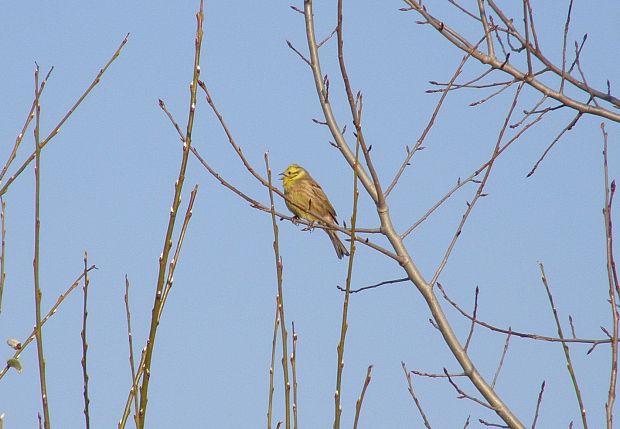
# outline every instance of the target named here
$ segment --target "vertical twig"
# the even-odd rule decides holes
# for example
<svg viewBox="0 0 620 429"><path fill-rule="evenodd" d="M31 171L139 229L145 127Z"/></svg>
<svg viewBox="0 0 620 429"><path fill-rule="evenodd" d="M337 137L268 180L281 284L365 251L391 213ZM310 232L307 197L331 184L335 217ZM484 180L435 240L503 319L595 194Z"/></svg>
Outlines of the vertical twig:
<svg viewBox="0 0 620 429"><path fill-rule="evenodd" d="M89 378L87 370L87 355L88 345L86 335L87 319L88 313L87 309L89 280L88 273L88 256L86 251L84 254L84 267L83 304L81 340L82 340L82 357L81 361L83 376L84 416L85 416L85 428L90 429L89 401L88 388L88 384Z"/></svg>
<svg viewBox="0 0 620 429"><path fill-rule="evenodd" d="M495 54L491 31L487 19L487 17L484 5L484 0L478 0L479 11L480 17L483 27L484 33L484 37L486 41L487 45L487 53L491 58L495 58Z"/></svg>
<svg viewBox="0 0 620 429"><path fill-rule="evenodd" d="M39 281L39 261L40 239L40 171L41 164L40 159L40 119L39 80L39 68L37 64L35 71L35 99L36 103L35 114L35 127L34 131L35 143L35 209L34 254L33 264L34 278L35 308L36 326L36 330L35 334L37 347L41 397L44 417L44 429L50 429L51 424L50 419L46 382L45 359L44 360L43 344L41 328L42 324L41 319L41 298L42 294Z"/></svg>
<svg viewBox="0 0 620 429"><path fill-rule="evenodd" d="M586 411L572 363L569 347L566 342L561 342L565 357L567 369L570 375L578 402L583 426L584 429L588 428L586 416ZM543 264L539 262L539 266L541 273L541 278L547 294L552 310L556 325L559 338L564 340L564 336L557 310L549 287Z"/></svg>
<svg viewBox="0 0 620 429"><path fill-rule="evenodd" d="M292 322L292 352L290 360L291 365L293 388L293 404L292 408L293 412L293 425L294 429L298 429L298 407L297 384L296 361L296 352L297 334L294 327L294 322Z"/></svg>
<svg viewBox="0 0 620 429"><path fill-rule="evenodd" d="M0 263L0 312L1 314L3 292L5 281L6 274L5 271L5 253L6 231L5 226L6 218L6 203L0 195L0 202L1 206L0 215L1 240Z"/></svg>
<svg viewBox="0 0 620 429"><path fill-rule="evenodd" d="M528 77L532 76L533 71L532 66L531 50L532 48L530 42L530 32L528 7L527 0L523 0L523 17L524 25L525 41L525 45L527 60L528 69L527 76Z"/></svg>
<svg viewBox="0 0 620 429"><path fill-rule="evenodd" d="M494 375L493 380L491 386L494 388L498 379L501 370L503 366L504 361L507 354L508 349L510 340L512 334L510 333L511 328L509 326L509 332L506 337L506 339L501 357L498 366Z"/></svg>
<svg viewBox="0 0 620 429"><path fill-rule="evenodd" d="M350 229L351 235L347 276L342 311L342 317L340 333L340 339L337 348L337 359L336 389L334 394L335 406L334 429L339 429L342 410L341 401L342 376L344 365L344 353L347 329L348 329L348 310L350 294L354 259L356 248L355 242L358 200L359 195L358 186L358 175L359 155L361 143L361 136L358 132L356 142L355 159L353 171L353 204ZM362 102L361 97L358 100L358 105L355 116L357 119L358 128L361 129ZM341 6L341 0L339 0L339 9Z"/></svg>
<svg viewBox="0 0 620 429"><path fill-rule="evenodd" d="M279 324L279 313L280 303L279 296L276 296L276 306L274 324L274 328L272 340L271 360L269 372L269 384L268 405L267 418L268 424L267 428L271 429L272 425L272 407L273 403L274 383L275 360L277 341L277 335Z"/></svg>
<svg viewBox="0 0 620 429"><path fill-rule="evenodd" d="M537 422L539 414L545 387L545 381L543 381L541 387L538 397L536 405L535 413L531 429L535 429Z"/></svg>
<svg viewBox="0 0 620 429"><path fill-rule="evenodd" d="M128 418L131 411L132 400L135 401L139 393L138 386L145 369L144 365L146 352L146 347L144 347L141 352L141 358L137 367L137 371L135 376L132 382L132 387L129 391L128 397L127 397L124 409L123 414L118 424L118 429L124 429ZM139 424L138 417L138 413L137 408L134 415L134 420L136 424L136 428Z"/></svg>
<svg viewBox="0 0 620 429"><path fill-rule="evenodd" d="M353 429L357 429L358 424L362 406L365 395L368 387L371 381L372 375L372 369L373 365L368 365L367 372L363 387L360 395L356 402L356 411L355 413Z"/></svg>
<svg viewBox="0 0 620 429"><path fill-rule="evenodd" d="M361 109L358 113L358 106L354 97L347 71L344 56L343 19L343 0L338 0L337 9L337 34L338 56L339 65L351 114L356 131L357 144L360 145L367 166L372 179L373 186L376 196L376 203L378 207L384 208L385 204L385 199L379 178L370 156L370 150L365 141L361 123ZM353 159L352 167L357 170L362 171L361 167L358 161L358 155ZM318 50L316 53L317 57L313 60L312 65L318 68ZM358 92L357 97L361 108L361 94ZM344 147L340 147L341 153L345 154L351 151L344 151ZM313 48L309 42L309 47L312 54ZM325 103L329 102L326 96L324 99ZM307 1L306 4L311 3Z"/></svg>
<svg viewBox="0 0 620 429"><path fill-rule="evenodd" d="M619 287L613 251L613 234L611 212L613 199L615 191L615 180L609 186L608 159L607 145L608 143L608 136L603 122L601 125L601 129L603 136L604 179L605 189L605 203L603 211L605 226L607 263L606 266L608 275L609 289L609 299L611 307L613 325L612 330L612 353L610 377L609 389L606 406L606 421L608 429L613 428L613 409L614 405L617 380L618 364L618 332L619 326L618 303Z"/></svg>
<svg viewBox="0 0 620 429"><path fill-rule="evenodd" d="M180 168L178 177L175 183L175 190L172 203L162 252L159 259L159 269L155 297L152 312L148 339L145 352L142 383L140 387L140 403L137 411L138 429L144 429L146 411L148 400L148 391L151 373L151 365L156 336L163 304L162 296L166 281L166 268L172 245L172 237L176 221L176 217L181 201L181 197L190 150L196 105L196 95L200 71L200 57L203 32L202 26L204 18L203 7L203 0L201 0L199 10L196 16L197 23L196 27L194 60L193 69L193 77L190 87L190 97L188 118Z"/></svg>
<svg viewBox="0 0 620 429"><path fill-rule="evenodd" d="M476 321L478 306L479 287L477 286L475 290L475 295L474 306L469 334L468 335L464 346L464 350L467 351L472 338L476 322Z"/></svg>
<svg viewBox="0 0 620 429"><path fill-rule="evenodd" d="M287 341L287 333L285 321L283 292L282 281L282 277L283 265L279 250L279 231L276 220L275 211L275 206L273 194L272 177L271 170L269 166L268 153L265 153L264 158L267 172L269 188L270 207L274 237L273 245L276 267L279 304L278 308L280 321L282 345L282 360L284 388L285 397L286 429L290 429L291 421L291 415L290 392L291 388L289 380Z"/></svg>
<svg viewBox="0 0 620 429"><path fill-rule="evenodd" d="M568 10L567 17L565 23L563 35L562 63L561 76L561 80L559 89L558 93L563 93L565 81L566 62L567 42L567 38L570 24L571 14L573 4L573 0L570 0Z"/></svg>
<svg viewBox="0 0 620 429"><path fill-rule="evenodd" d="M124 297L126 317L127 327L128 342L129 352L129 361L132 379L132 390L134 393L133 397L134 401L134 420L137 426L137 421L138 399L136 393L138 389L136 375L134 356L133 337L131 325L131 314L129 300L129 288L130 284L127 275L125 277L125 292Z"/></svg>
<svg viewBox="0 0 620 429"><path fill-rule="evenodd" d="M408 386L408 390L423 420L424 426L428 429L432 429L432 428L419 400L416 395L412 385L411 374L408 370L404 362L401 361L401 363Z"/></svg>
<svg viewBox="0 0 620 429"><path fill-rule="evenodd" d="M190 198L180 233L176 245L174 254L169 264L166 284L163 291L161 299L162 303L159 316L160 317L173 284L174 274L188 226L193 213L193 205L194 205L198 189L197 183L190 194Z"/></svg>

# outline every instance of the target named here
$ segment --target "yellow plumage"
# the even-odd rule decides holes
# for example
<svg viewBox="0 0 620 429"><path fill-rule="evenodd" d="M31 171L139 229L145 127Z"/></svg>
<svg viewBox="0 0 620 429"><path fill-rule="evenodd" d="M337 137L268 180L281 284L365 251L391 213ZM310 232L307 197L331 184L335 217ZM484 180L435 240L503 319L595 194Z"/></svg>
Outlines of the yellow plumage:
<svg viewBox="0 0 620 429"><path fill-rule="evenodd" d="M283 183L284 193L287 199L286 204L290 211L296 216L307 220L311 222L317 222L325 226L337 224L336 213L333 207L319 184L310 176L306 170L296 164L292 164L281 174ZM349 255L349 253L344 245L337 235L335 230L325 229L335 249L338 259Z"/></svg>

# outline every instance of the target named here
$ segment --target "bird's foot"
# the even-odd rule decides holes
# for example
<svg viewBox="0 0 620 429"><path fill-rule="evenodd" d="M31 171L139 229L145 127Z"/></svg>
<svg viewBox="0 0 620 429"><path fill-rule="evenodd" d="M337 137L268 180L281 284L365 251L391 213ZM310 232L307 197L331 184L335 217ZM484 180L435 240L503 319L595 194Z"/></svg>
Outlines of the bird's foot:
<svg viewBox="0 0 620 429"><path fill-rule="evenodd" d="M302 230L304 231L312 231L315 227L315 221L310 221L309 225Z"/></svg>

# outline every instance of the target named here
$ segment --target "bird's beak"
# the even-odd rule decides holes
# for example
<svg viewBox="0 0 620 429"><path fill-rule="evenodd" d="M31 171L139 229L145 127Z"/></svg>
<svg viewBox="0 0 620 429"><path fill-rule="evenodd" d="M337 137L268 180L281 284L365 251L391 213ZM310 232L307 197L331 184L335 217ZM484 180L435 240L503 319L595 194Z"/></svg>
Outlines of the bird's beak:
<svg viewBox="0 0 620 429"><path fill-rule="evenodd" d="M280 176L280 180L283 180L284 172L277 174Z"/></svg>

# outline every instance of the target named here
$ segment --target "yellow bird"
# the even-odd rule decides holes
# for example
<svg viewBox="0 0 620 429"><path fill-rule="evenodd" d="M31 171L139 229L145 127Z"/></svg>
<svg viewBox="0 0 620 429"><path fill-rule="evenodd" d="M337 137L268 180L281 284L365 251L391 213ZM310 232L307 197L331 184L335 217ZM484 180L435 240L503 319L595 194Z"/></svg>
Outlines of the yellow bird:
<svg viewBox="0 0 620 429"><path fill-rule="evenodd" d="M320 185L313 179L305 169L296 164L290 164L283 173L280 173L285 195L288 200L285 201L288 208L296 217L302 218L312 222L317 222L324 226L330 226L338 223L336 217L336 213ZM335 230L325 229L335 249L337 255L339 259L349 255L349 253L344 245L337 235Z"/></svg>

